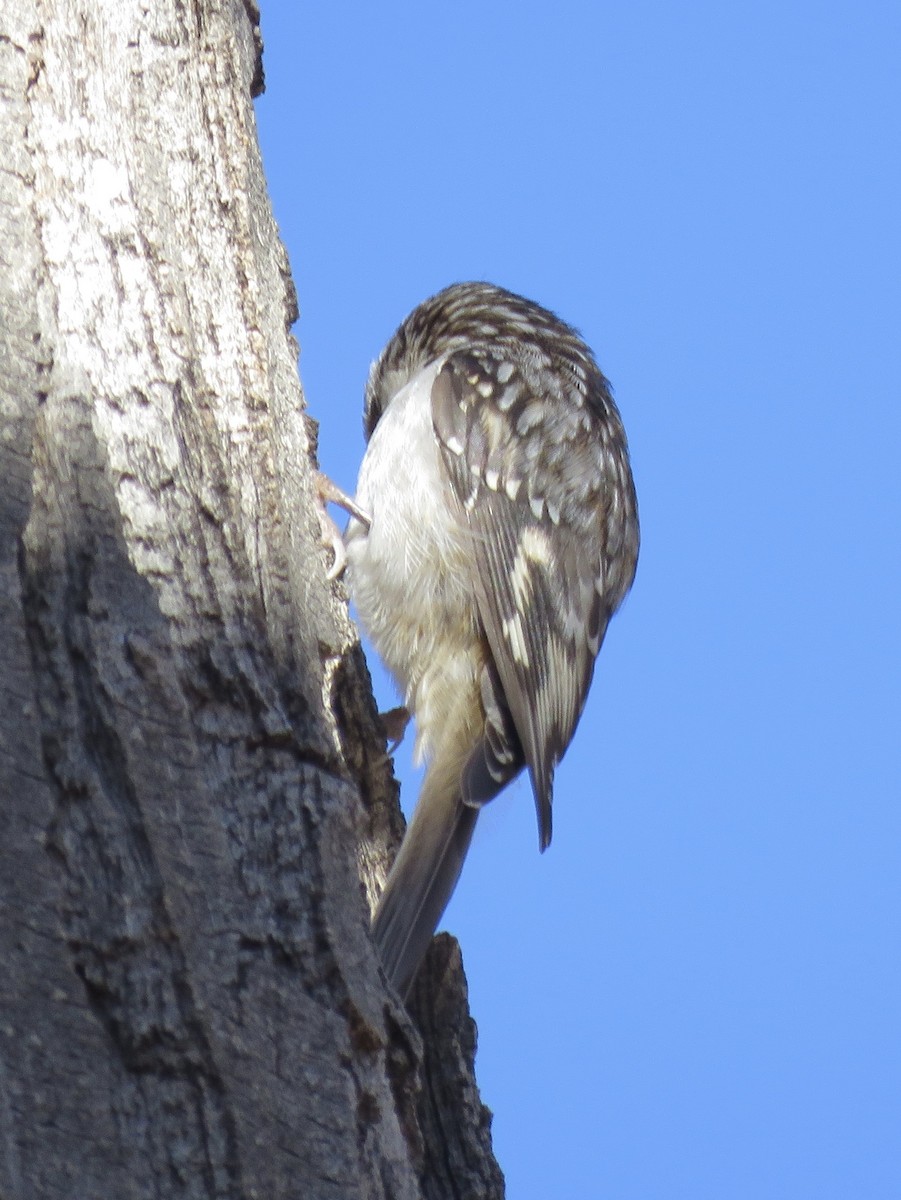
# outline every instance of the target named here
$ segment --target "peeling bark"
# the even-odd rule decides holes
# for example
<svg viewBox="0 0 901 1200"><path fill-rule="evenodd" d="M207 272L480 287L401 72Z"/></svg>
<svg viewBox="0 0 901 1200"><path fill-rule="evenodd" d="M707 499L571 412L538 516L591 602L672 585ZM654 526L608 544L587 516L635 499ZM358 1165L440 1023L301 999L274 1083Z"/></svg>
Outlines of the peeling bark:
<svg viewBox="0 0 901 1200"><path fill-rule="evenodd" d="M436 941L416 996L416 1025L384 985L368 935L368 911L401 831L396 796L361 654L340 587L328 583L311 489L316 430L305 414L296 369L294 290L265 192L251 100L263 85L257 11L251 0L6 0L0 26L0 568L0 794L5 827L0 852L0 1193L4 1199L174 1197L500 1197L504 1191L472 1073L474 1036L455 944Z"/></svg>

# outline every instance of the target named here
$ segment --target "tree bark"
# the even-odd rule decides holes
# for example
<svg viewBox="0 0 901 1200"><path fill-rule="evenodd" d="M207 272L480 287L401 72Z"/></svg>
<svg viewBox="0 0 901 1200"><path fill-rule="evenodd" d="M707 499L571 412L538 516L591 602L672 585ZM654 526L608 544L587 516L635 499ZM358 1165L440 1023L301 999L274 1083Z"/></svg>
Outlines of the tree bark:
<svg viewBox="0 0 901 1200"><path fill-rule="evenodd" d="M315 428L304 412L290 327L297 314L294 292L265 191L251 99L263 87L257 8L250 0L5 0L0 26L0 649L0 959L0 1198L172 1198L500 1197L504 1190L472 1072L474 1036L455 942L437 939L416 992L414 1021L384 984L368 934L369 909L400 835L401 819L361 653L340 586L328 583L312 492Z"/></svg>

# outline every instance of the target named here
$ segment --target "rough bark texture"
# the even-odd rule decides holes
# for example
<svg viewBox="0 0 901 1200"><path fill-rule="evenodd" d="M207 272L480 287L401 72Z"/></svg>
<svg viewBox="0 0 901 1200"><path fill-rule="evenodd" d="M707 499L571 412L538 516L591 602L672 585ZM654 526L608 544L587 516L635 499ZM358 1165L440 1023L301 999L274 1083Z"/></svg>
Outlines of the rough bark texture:
<svg viewBox="0 0 901 1200"><path fill-rule="evenodd" d="M327 583L311 490L312 427L303 414L291 328L295 296L265 194L251 100L262 85L257 8L248 0L5 0L0 23L0 788L0 1195L4 1199L173 1197L499 1197L504 1192L472 1074L474 1038L456 946L443 938L434 945L415 1000L418 1028L383 984L368 936L368 909L400 831L394 787L375 719L365 668L340 589Z"/></svg>

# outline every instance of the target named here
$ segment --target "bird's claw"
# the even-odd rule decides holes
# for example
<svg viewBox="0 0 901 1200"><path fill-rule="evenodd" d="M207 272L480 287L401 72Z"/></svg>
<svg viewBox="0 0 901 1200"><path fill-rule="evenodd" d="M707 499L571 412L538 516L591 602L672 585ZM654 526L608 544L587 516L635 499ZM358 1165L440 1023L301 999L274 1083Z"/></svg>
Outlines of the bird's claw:
<svg viewBox="0 0 901 1200"><path fill-rule="evenodd" d="M327 574L327 578L330 582L343 576L347 562L346 546L340 530L328 514L325 507L326 503L334 503L345 510L368 530L371 524L371 519L355 502L350 496L341 489L324 473L317 470L314 475L315 490L319 501L319 516L322 542L324 546L332 549L334 560Z"/></svg>
<svg viewBox="0 0 901 1200"><path fill-rule="evenodd" d="M409 710L403 706L399 706L378 715L388 746L388 756L393 755L403 740L406 730L411 718Z"/></svg>

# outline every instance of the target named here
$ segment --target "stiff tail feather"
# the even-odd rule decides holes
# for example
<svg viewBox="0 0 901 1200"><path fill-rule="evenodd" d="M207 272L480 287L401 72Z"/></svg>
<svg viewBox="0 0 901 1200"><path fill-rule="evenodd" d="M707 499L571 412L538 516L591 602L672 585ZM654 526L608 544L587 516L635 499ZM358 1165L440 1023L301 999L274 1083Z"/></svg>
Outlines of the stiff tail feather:
<svg viewBox="0 0 901 1200"><path fill-rule="evenodd" d="M416 809L375 911L372 924L372 933L386 973L399 994L406 997L436 927L457 883L480 810L464 803L460 795L459 769L453 772L430 771L426 776Z"/></svg>

